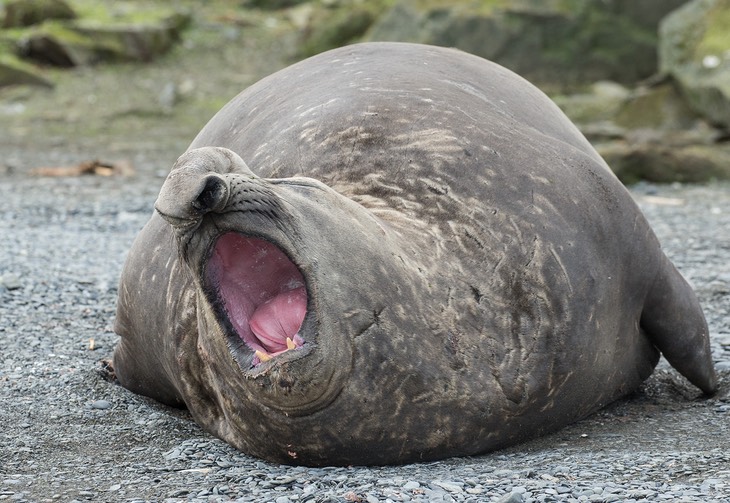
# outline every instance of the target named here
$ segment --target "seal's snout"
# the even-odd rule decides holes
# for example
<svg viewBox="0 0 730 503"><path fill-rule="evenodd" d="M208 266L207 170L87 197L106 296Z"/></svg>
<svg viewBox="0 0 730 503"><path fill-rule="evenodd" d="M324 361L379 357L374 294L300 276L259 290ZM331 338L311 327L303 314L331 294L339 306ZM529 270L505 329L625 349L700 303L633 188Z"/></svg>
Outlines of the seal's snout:
<svg viewBox="0 0 730 503"><path fill-rule="evenodd" d="M230 197L231 190L230 173L238 172L248 173L252 175L241 158L230 150L219 148L203 148L191 151L180 157L165 181L155 205L156 210L173 226L182 226L198 220L206 213L224 211Z"/></svg>
<svg viewBox="0 0 730 503"><path fill-rule="evenodd" d="M198 220L204 215L211 212L222 212L226 207L230 194L230 182L219 174L210 173L203 176L193 173L177 172L170 175L164 184L155 206L159 214L172 225L176 227Z"/></svg>
<svg viewBox="0 0 730 503"><path fill-rule="evenodd" d="M194 229L201 221L203 216L210 213L225 213L231 211L255 213L273 218L283 213L279 198L275 195L266 181L254 175L239 156L228 149L216 147L205 147L189 151L179 158L162 186L155 208L160 215L175 228L182 230Z"/></svg>

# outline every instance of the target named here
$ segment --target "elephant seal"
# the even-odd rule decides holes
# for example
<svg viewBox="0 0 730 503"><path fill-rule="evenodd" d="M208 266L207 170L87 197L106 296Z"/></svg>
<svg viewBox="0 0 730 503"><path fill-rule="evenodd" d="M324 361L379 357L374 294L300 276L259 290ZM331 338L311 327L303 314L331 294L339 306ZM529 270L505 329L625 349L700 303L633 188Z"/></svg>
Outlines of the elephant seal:
<svg viewBox="0 0 730 503"><path fill-rule="evenodd" d="M215 115L173 167L160 192L155 212L132 246L120 282L116 330L122 337L112 360L119 382L129 389L171 405L186 406L202 428L247 453L276 462L311 465L390 464L482 453L557 429L636 389L651 374L660 354L706 394L717 389L706 323L694 293L665 255L636 203L584 137L547 97L522 78L496 64L456 50L411 44L367 43L326 52L277 72L242 92Z"/></svg>

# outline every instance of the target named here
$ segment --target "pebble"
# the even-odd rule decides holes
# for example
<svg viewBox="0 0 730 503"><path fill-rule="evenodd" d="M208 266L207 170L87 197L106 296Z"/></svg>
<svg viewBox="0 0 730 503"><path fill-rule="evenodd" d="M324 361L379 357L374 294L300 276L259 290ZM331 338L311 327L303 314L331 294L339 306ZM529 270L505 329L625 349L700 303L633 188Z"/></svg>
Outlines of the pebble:
<svg viewBox="0 0 730 503"><path fill-rule="evenodd" d="M513 492L506 495L499 499L497 503L523 503L524 499L523 494L518 492Z"/></svg>
<svg viewBox="0 0 730 503"><path fill-rule="evenodd" d="M6 289L10 291L19 289L23 286L20 278L17 274L8 273L0 277L0 285Z"/></svg>
<svg viewBox="0 0 730 503"><path fill-rule="evenodd" d="M716 363L715 366L716 371L719 371L726 372L730 371L730 361L722 361Z"/></svg>
<svg viewBox="0 0 730 503"><path fill-rule="evenodd" d="M455 493L459 493L463 492L463 483L452 482L448 481L434 481L433 484L449 492Z"/></svg>
<svg viewBox="0 0 730 503"><path fill-rule="evenodd" d="M112 405L109 401L103 400L98 400L91 403L91 407L94 409L104 410L108 409L112 407Z"/></svg>

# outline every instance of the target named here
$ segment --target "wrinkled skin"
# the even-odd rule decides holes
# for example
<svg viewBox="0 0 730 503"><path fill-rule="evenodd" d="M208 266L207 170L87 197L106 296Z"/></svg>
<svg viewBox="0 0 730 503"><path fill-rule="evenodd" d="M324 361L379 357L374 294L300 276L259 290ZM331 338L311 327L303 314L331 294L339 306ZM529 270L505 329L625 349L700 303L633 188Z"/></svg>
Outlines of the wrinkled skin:
<svg viewBox="0 0 730 503"><path fill-rule="evenodd" d="M156 202L156 212L134 243L121 280L116 330L122 337L113 359L117 377L123 386L171 405L186 406L202 427L247 453L277 462L314 465L399 463L481 453L548 432L581 418L634 389L652 372L660 353L705 394L716 389L705 320L693 292L666 257L632 198L581 134L548 98L520 77L490 62L453 50L416 45L379 43L350 46L313 57L262 80L231 101L209 122L173 168Z"/></svg>

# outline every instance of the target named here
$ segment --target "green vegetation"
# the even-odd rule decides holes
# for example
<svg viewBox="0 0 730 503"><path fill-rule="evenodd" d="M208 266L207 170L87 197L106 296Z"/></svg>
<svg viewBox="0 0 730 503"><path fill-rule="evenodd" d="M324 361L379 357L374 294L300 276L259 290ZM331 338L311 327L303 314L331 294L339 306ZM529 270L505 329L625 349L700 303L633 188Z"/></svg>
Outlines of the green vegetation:
<svg viewBox="0 0 730 503"><path fill-rule="evenodd" d="M712 55L722 57L730 51L730 0L719 0L706 18L710 20L710 24L706 26L705 32L695 52L695 61L701 61L705 56Z"/></svg>

